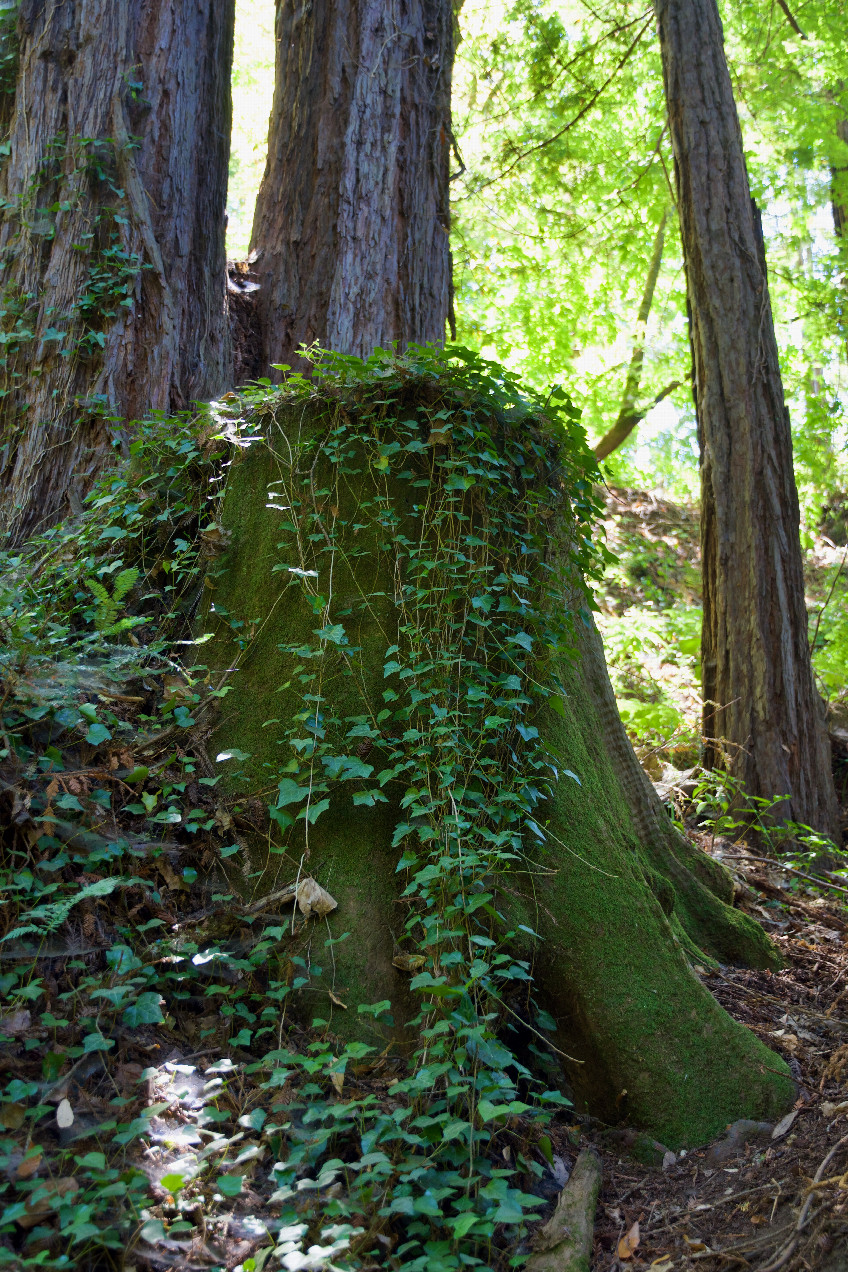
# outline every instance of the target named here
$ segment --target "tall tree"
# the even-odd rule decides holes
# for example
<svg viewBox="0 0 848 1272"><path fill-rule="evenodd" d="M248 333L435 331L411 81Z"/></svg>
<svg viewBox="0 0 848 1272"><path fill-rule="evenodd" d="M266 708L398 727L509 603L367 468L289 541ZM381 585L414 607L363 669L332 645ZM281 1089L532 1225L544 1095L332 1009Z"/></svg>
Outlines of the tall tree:
<svg viewBox="0 0 848 1272"><path fill-rule="evenodd" d="M448 174L451 141L450 102L453 49L453 9L445 0L319 0L306 11L286 2L278 5L276 86L271 117L267 165L256 208L251 250L256 252L266 362L294 362L299 345L317 341L324 347L361 355L392 342L442 342L451 305Z"/></svg>
<svg viewBox="0 0 848 1272"><path fill-rule="evenodd" d="M833 835L837 830L837 813L822 706L816 691L810 661L789 415L785 404L769 297L765 254L759 214L750 194L738 119L723 46L723 33L715 0L655 0L675 169L689 302L694 392L701 449L701 533L704 606L702 656L708 767L727 766L751 797L787 796L780 815Z"/></svg>
<svg viewBox="0 0 848 1272"><path fill-rule="evenodd" d="M14 544L73 505L123 432L123 422L153 410L174 410L221 390L229 378L224 231L230 123L230 93L234 0L181 0L154 6L139 0L68 0L61 5L22 0L11 38L17 71L5 114L8 126L0 177L0 276L3 394L0 410L0 527Z"/></svg>
<svg viewBox="0 0 848 1272"><path fill-rule="evenodd" d="M374 374L379 402L369 414L367 386L351 402L319 388L308 403L284 397L257 416L269 431L233 465L222 515L229 546L216 576L211 660L233 684L212 750L241 755L255 794L280 789L271 812L284 837L282 846L260 833L248 851L266 889L290 860L307 859L313 876L331 886L349 942L334 944L328 999L346 1008L390 998L403 1016L409 989L392 957L399 912L398 855L417 811L402 812L412 798L408 764L380 775L386 789L345 810L330 797L292 817L285 810L324 780L314 745L290 729L322 737L340 721L387 720L398 695L385 679L401 669L399 646L409 639L451 678L445 701L479 701L480 685L464 683L467 637L491 605L428 557L445 551L464 561L485 540L466 532L519 514L489 507L479 465L499 453L471 432L479 454L466 480L454 431L462 432L481 403L426 374L416 376L408 363ZM544 938L533 954L536 981L554 1017L570 1080L605 1117L627 1116L676 1142L702 1140L733 1117L776 1111L791 1093L780 1061L720 1009L686 962L701 948L724 960L769 965L776 956L762 930L732 908L733 884L725 871L676 832L632 750L616 708L599 639L579 586L555 605L575 612L575 660L563 660L557 706L539 712L538 727L563 774L539 814L550 833L532 849L533 868L492 878L503 910ZM387 27L371 8L348 11L350 48L377 50L375 31L383 32L382 54L347 62L336 10L282 8L273 146L290 166L270 160L257 221L271 357L320 335L342 354L369 353L376 338L439 338L448 316L449 294L443 212L447 197L448 116L431 122L430 144L407 147L406 116L418 120L432 98L398 107L376 146L367 111L332 112L332 101L349 101L360 70L382 85L380 111L402 100L412 65L419 68L418 92L439 94L449 79L449 38L450 4L431 11L416 0ZM404 743L420 739L420 755L468 745L463 714L445 710L437 707L417 728L405 714ZM490 780L477 769L466 779L434 762L427 779L443 804ZM567 510L540 535L554 572L573 556ZM370 752L379 755L389 734L360 723L343 746L360 748L344 762L361 769ZM386 204L404 151L403 190L428 192L426 204ZM432 524L428 514L456 488L468 491L467 506ZM440 853L466 815L455 809L427 842ZM446 596L447 613L418 641L408 624L429 621L436 596ZM462 837L461 854L491 832L474 815ZM510 586L491 614L529 604ZM349 1032L362 1027L359 1014L349 1009L332 1027ZM409 572L422 553L431 576L412 587ZM292 106L292 142L283 134L283 102ZM508 720L486 719L508 747ZM485 575L510 555L500 548L486 559ZM405 261L414 263L421 284L411 294ZM544 899L534 893L537 871L545 873ZM365 282L376 309L363 309ZM531 482L532 468L522 465L519 480ZM392 526L403 549L393 555ZM403 608L414 595L416 619ZM339 174L351 175L340 198ZM522 648L537 648L524 630Z"/></svg>
<svg viewBox="0 0 848 1272"><path fill-rule="evenodd" d="M640 408L636 408L643 368L647 325L662 261L669 210L667 207L663 212L656 236L637 319L634 343L627 371L620 410L615 422L596 444L593 449L597 460L604 460L623 443L652 407L657 405L680 385L676 379L661 390L650 403Z"/></svg>

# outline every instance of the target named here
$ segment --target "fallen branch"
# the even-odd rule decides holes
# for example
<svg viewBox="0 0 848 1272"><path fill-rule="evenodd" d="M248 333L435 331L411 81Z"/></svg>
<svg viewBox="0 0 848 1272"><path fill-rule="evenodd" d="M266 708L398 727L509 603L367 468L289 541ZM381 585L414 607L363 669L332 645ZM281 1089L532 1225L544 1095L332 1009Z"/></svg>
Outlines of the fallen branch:
<svg viewBox="0 0 848 1272"><path fill-rule="evenodd" d="M528 1272L589 1272L593 1236L594 1216L601 1179L601 1160L595 1149L586 1149L579 1154L570 1177L561 1193L553 1217L541 1230L536 1239L536 1251L525 1265Z"/></svg>

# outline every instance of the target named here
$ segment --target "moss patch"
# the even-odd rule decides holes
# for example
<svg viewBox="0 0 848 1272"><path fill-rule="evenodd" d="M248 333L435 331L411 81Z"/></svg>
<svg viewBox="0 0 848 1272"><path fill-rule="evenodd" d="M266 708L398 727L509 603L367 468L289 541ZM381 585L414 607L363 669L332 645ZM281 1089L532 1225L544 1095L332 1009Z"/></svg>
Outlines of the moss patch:
<svg viewBox="0 0 848 1272"><path fill-rule="evenodd" d="M321 928L313 921L299 933L304 958L322 968L309 989L316 1012L350 1035L364 1025L358 1006L391 999L399 1028L416 1009L408 975L391 963L401 948L424 962L414 981L434 1010L483 1013L511 978L556 1017L558 1047L581 1062L569 1065L569 1077L594 1112L643 1126L669 1146L699 1143L739 1116L775 1117L789 1105L794 1089L783 1062L720 1009L688 965L696 944L713 955L767 962L775 956L764 934L720 899L724 878L693 874L683 846L637 833L607 734L621 723L599 713L588 680L608 681L573 603L581 537L571 508L581 497L580 475L544 466L563 444L538 415L513 424L487 400L412 378L363 418L361 396L336 391L299 401L277 397L264 410L263 434L232 466L222 519L232 545L211 572L212 665L231 684L212 743L215 753L235 749L249 758L229 760L229 789L268 800L276 822L265 842L251 841L240 887L265 892L308 871L340 902ZM538 933L531 988L516 947L504 942L497 906ZM562 577L561 605L576 612L571 636L533 591ZM507 468L521 516L495 499ZM536 697L536 725L523 711ZM560 775L551 785L548 755ZM450 436L465 430L464 450Z"/></svg>

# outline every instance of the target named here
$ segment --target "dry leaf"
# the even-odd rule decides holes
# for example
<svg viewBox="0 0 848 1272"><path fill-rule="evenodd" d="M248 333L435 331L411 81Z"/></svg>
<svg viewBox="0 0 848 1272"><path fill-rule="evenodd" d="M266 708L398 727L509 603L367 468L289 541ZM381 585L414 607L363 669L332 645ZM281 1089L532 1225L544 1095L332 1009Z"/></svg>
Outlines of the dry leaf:
<svg viewBox="0 0 848 1272"><path fill-rule="evenodd" d="M177 875L173 868L166 859L161 859L156 863L156 867L168 888L175 891L182 890L186 890L188 886L184 879Z"/></svg>
<svg viewBox="0 0 848 1272"><path fill-rule="evenodd" d="M9 1130L17 1130L23 1125L26 1114L26 1106L21 1103L14 1102L0 1106L0 1125Z"/></svg>
<svg viewBox="0 0 848 1272"><path fill-rule="evenodd" d="M297 889L297 902L302 913L307 917L313 915L322 917L337 908L337 901L327 892L311 877L307 877L299 885Z"/></svg>
<svg viewBox="0 0 848 1272"><path fill-rule="evenodd" d="M36 1173L43 1159L43 1152L39 1149L34 1153L21 1161L16 1170L16 1177L21 1180L29 1178Z"/></svg>
<svg viewBox="0 0 848 1272"><path fill-rule="evenodd" d="M665 1254L654 1260L649 1266L657 1272L671 1272L674 1266L671 1255Z"/></svg>
<svg viewBox="0 0 848 1272"><path fill-rule="evenodd" d="M328 991L329 997L332 1002L336 1005L346 1010L347 1010L347 1005L331 991Z"/></svg>
<svg viewBox="0 0 848 1272"><path fill-rule="evenodd" d="M620 1259L625 1260L631 1258L640 1244L640 1233L638 1220L636 1221L625 1235L619 1240L617 1248L617 1254Z"/></svg>
<svg viewBox="0 0 848 1272"><path fill-rule="evenodd" d="M702 1241L698 1239L692 1239L683 1233L683 1238L687 1245L691 1254L703 1257L711 1252L709 1247Z"/></svg>
<svg viewBox="0 0 848 1272"><path fill-rule="evenodd" d="M0 1018L0 1033L14 1037L24 1033L31 1027L31 1013L26 1009L18 1009Z"/></svg>
<svg viewBox="0 0 848 1272"><path fill-rule="evenodd" d="M428 440L428 446L432 446L446 444L450 441L451 435L451 425L441 428L432 428Z"/></svg>
<svg viewBox="0 0 848 1272"><path fill-rule="evenodd" d="M41 1222L44 1216L48 1214L54 1209L56 1197L60 1198L79 1190L80 1186L78 1181L72 1177L65 1177L54 1180L47 1181L36 1189L35 1200L28 1200L25 1204L26 1213L18 1218L16 1222L21 1228L29 1229Z"/></svg>
<svg viewBox="0 0 848 1272"><path fill-rule="evenodd" d="M53 799L59 793L59 784L56 778L53 778L46 789L45 793L48 801Z"/></svg>
<svg viewBox="0 0 848 1272"><path fill-rule="evenodd" d="M337 1094L341 1095L342 1093L344 1082L344 1073L332 1073L330 1076L331 1082Z"/></svg>
<svg viewBox="0 0 848 1272"><path fill-rule="evenodd" d="M772 1140L777 1140L787 1133L796 1118L798 1111L797 1109L793 1109L780 1120L775 1126L771 1133Z"/></svg>
<svg viewBox="0 0 848 1272"><path fill-rule="evenodd" d="M60 1129L66 1129L73 1125L74 1121L74 1114L68 1098L61 1100L56 1111L56 1120L57 1124Z"/></svg>
<svg viewBox="0 0 848 1272"><path fill-rule="evenodd" d="M415 973L424 967L426 960L425 956L401 953L392 958L392 965L400 970L411 973Z"/></svg>

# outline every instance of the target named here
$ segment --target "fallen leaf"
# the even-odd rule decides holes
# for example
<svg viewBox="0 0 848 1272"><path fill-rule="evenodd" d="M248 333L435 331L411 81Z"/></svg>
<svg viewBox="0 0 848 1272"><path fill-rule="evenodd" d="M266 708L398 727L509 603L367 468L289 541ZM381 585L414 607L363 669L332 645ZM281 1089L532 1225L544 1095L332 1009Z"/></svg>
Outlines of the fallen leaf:
<svg viewBox="0 0 848 1272"><path fill-rule="evenodd" d="M344 1082L344 1073L332 1073L330 1076L331 1082L337 1094L341 1095L342 1093Z"/></svg>
<svg viewBox="0 0 848 1272"><path fill-rule="evenodd" d="M296 895L299 908L304 915L309 916L314 915L322 917L337 908L337 901L327 892L311 877L307 877L299 884Z"/></svg>
<svg viewBox="0 0 848 1272"><path fill-rule="evenodd" d="M31 1013L26 1009L18 1009L0 1018L0 1033L14 1037L24 1033L31 1027Z"/></svg>
<svg viewBox="0 0 848 1272"><path fill-rule="evenodd" d="M346 1010L347 1010L347 1005L331 991L328 991L329 997L332 1002L336 1005Z"/></svg>
<svg viewBox="0 0 848 1272"><path fill-rule="evenodd" d="M798 1110L794 1109L787 1114L777 1123L772 1131L771 1136L772 1140L777 1140L787 1133L796 1118Z"/></svg>
<svg viewBox="0 0 848 1272"><path fill-rule="evenodd" d="M828 1118L840 1113L848 1111L848 1101L843 1101L837 1104L830 1101L823 1101L820 1107L823 1115Z"/></svg>
<svg viewBox="0 0 848 1272"><path fill-rule="evenodd" d="M617 1254L620 1259L625 1260L631 1258L640 1244L640 1233L638 1220L636 1221L625 1235L619 1240L617 1248Z"/></svg>
<svg viewBox="0 0 848 1272"><path fill-rule="evenodd" d="M420 954L416 955L401 953L392 958L392 965L400 970L411 973L417 972L424 967L426 961L426 957Z"/></svg>
<svg viewBox="0 0 848 1272"><path fill-rule="evenodd" d="M50 1180L39 1186L31 1199L25 1203L26 1213L15 1220L20 1228L27 1229L34 1227L42 1221L44 1216L48 1214L54 1209L57 1197L61 1198L78 1191L80 1187L79 1181L72 1177L65 1177L54 1180Z"/></svg>
<svg viewBox="0 0 848 1272"><path fill-rule="evenodd" d="M70 1103L68 1099L63 1099L59 1104L56 1111L56 1120L57 1124L60 1129L66 1129L73 1125L74 1121L74 1114Z"/></svg>
<svg viewBox="0 0 848 1272"><path fill-rule="evenodd" d="M16 1172L17 1179L27 1179L36 1173L43 1159L43 1152L38 1148L36 1151L22 1160L18 1166Z"/></svg>
<svg viewBox="0 0 848 1272"><path fill-rule="evenodd" d="M12 1130L17 1130L22 1126L26 1115L26 1106L20 1103L15 1102L0 1106L0 1123L5 1129Z"/></svg>
<svg viewBox="0 0 848 1272"><path fill-rule="evenodd" d="M671 1255L665 1254L652 1261L649 1267L657 1272L671 1272L674 1266Z"/></svg>
<svg viewBox="0 0 848 1272"><path fill-rule="evenodd" d="M707 1244L698 1239L692 1239L683 1233L683 1238L687 1245L690 1253L694 1256L705 1257L712 1253Z"/></svg>

